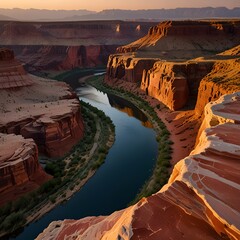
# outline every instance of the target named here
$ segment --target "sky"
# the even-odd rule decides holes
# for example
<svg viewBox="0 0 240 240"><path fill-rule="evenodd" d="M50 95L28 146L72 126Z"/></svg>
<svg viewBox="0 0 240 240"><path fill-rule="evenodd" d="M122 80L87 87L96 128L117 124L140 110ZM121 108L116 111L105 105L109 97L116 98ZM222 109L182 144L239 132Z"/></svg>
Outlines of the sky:
<svg viewBox="0 0 240 240"><path fill-rule="evenodd" d="M155 9L166 8L189 7L209 7L207 6L216 7L223 6L229 8L240 7L240 0L0 0L0 8L21 8L26 9L30 8L43 9L59 9L72 10L85 9L97 11L100 11L104 9Z"/></svg>

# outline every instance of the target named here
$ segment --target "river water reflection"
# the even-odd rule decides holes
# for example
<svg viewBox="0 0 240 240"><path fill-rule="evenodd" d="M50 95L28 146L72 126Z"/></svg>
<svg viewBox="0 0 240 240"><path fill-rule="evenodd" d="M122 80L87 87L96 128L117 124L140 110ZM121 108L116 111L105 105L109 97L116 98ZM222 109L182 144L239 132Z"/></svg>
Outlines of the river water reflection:
<svg viewBox="0 0 240 240"><path fill-rule="evenodd" d="M157 145L155 133L145 115L138 109L130 103L116 96L103 94L103 93L90 86L86 86L81 88L76 89L79 98L104 111L112 120L116 128L116 140L113 146L108 153L105 163L98 169L96 173L84 186L81 190L65 203L58 206L37 221L24 228L23 232L15 239L28 240L33 239L48 226L50 222L65 219L77 219L93 215L106 215L118 210L126 207L134 198L143 184L150 176L156 160L157 152Z"/></svg>

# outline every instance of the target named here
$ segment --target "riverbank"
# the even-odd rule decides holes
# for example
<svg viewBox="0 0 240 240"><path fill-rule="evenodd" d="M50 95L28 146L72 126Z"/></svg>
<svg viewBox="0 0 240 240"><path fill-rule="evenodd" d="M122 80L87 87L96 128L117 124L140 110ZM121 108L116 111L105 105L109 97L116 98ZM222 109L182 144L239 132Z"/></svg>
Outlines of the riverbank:
<svg viewBox="0 0 240 240"><path fill-rule="evenodd" d="M111 88L118 90L121 92L128 92L137 97L148 103L149 107L153 108L158 117L165 125L168 130L171 134L169 137L173 143L172 147L173 151L171 154L171 163L173 167L176 164L182 159L189 155L194 148L199 128L201 124L201 116L195 116L195 105L191 105L187 106L183 109L178 111L173 111L168 108L158 100L152 97L147 95L144 91L141 90L138 84L122 80L114 79L109 79L105 78L104 83Z"/></svg>
<svg viewBox="0 0 240 240"><path fill-rule="evenodd" d="M0 226L1 232L0 237L11 233L33 221L37 220L59 204L67 200L75 193L81 189L81 188L103 163L110 147L112 146L115 140L115 133L114 126L110 118L106 116L103 112L93 107L86 103L81 102L85 128L85 133L84 137L72 150L68 155L60 159L45 159L46 163L46 171L55 177L35 191L30 193L16 201L8 204L5 207L1 208L1 222Z"/></svg>
<svg viewBox="0 0 240 240"><path fill-rule="evenodd" d="M157 140L159 144L159 152L157 162L155 168L154 168L152 177L146 182L136 198L132 203L135 202L143 197L151 195L160 189L167 182L170 175L175 164L183 158L189 155L194 147L200 123L200 119L196 118L195 113L191 105L181 111L171 111L163 104L157 100L147 95L141 90L137 84L129 82L113 79L109 80L95 76L87 80L87 82L99 90L114 94L126 99L134 104L146 114L152 123L157 135Z"/></svg>
<svg viewBox="0 0 240 240"><path fill-rule="evenodd" d="M172 150L171 146L173 143L169 138L170 134L165 125L158 117L156 113L152 107L145 101L139 97L133 94L122 89L118 89L108 86L103 80L103 76L92 76L87 79L87 83L93 86L97 89L106 93L116 95L125 99L132 103L142 111L147 116L153 127L156 132L157 136L156 140L158 141L158 157L154 168L153 173L149 180L145 183L136 197L131 203L134 203L140 200L141 198L149 196L157 191L168 182L171 165L170 163Z"/></svg>

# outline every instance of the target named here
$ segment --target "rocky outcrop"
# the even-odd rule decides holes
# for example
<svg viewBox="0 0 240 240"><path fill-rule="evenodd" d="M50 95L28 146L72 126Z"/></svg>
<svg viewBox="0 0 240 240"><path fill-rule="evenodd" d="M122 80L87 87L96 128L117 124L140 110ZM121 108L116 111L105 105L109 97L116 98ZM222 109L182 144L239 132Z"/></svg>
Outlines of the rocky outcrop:
<svg viewBox="0 0 240 240"><path fill-rule="evenodd" d="M60 46L78 46L85 45L83 46L96 45L123 45L133 41L145 35L152 24L151 22L123 21L92 21L58 22L25 22L3 21L0 24L0 45L37 45Z"/></svg>
<svg viewBox="0 0 240 240"><path fill-rule="evenodd" d="M64 83L40 78L27 74L20 63L9 61L1 61L0 64L0 88L0 101L1 99L0 112L1 116L0 121L0 132L10 134L12 133L21 135L27 138L33 138L37 144L41 152L51 157L58 157L62 156L67 152L82 138L84 130L79 101L68 85ZM13 67L13 64L19 64L17 65ZM23 76L23 78L17 76ZM15 72L10 72L14 70Z"/></svg>
<svg viewBox="0 0 240 240"><path fill-rule="evenodd" d="M199 116L201 116L207 103L217 100L221 95L233 93L240 90L239 80L240 78L239 67L240 69L240 59L238 58L236 59L224 60L220 60L216 61L210 73L205 76L201 81L198 91L198 96L195 111Z"/></svg>
<svg viewBox="0 0 240 240"><path fill-rule="evenodd" d="M117 54L119 55L111 55L109 58L106 79L110 81L113 79L120 79L126 81L139 83L142 82L140 88L148 95L157 99L166 105L170 110L177 110L182 108L190 101L197 99L196 107L195 108L198 115L202 114L204 107L208 102L213 101L225 94L232 93L239 90L238 78L240 78L238 70L240 66L240 62L238 58L234 59L220 60L208 60L200 59L190 60L186 62L169 62L164 60L143 58L143 59Z"/></svg>
<svg viewBox="0 0 240 240"><path fill-rule="evenodd" d="M231 89L225 90L219 84L219 93L209 94L201 90L203 83L201 83L199 94L198 96L198 89L201 81L206 79L214 85L216 78L216 69L220 70L222 75L224 75L224 70L230 71L232 65L230 58L236 59L233 69L238 69L237 56L239 42L240 26L240 21L234 21L219 22L213 21L167 21L161 23L156 26L151 28L146 36L130 44L117 49L118 53L109 57L106 80L110 81L113 79L119 79L131 82L141 83L141 88L146 94L159 100L172 110L178 110L188 105L194 108L196 102L197 96L202 100L198 102L196 109L202 111L204 106L211 100L215 100L223 94L235 92ZM226 52L221 55L214 55L233 47L230 53ZM209 92L212 86L204 86ZM202 99L201 95L202 91L204 95ZM229 67L223 66L229 64ZM210 80L214 77L214 81Z"/></svg>
<svg viewBox="0 0 240 240"><path fill-rule="evenodd" d="M2 104L1 109L0 132L20 134L25 137L34 139L38 146L40 151L51 157L58 157L62 156L67 152L82 138L84 129L81 115L79 102L66 84L31 76L33 82L32 86L13 92L1 91Z"/></svg>
<svg viewBox="0 0 240 240"><path fill-rule="evenodd" d="M31 71L48 70L68 70L77 67L89 67L104 66L107 64L108 56L116 51L117 47L128 43L134 41L140 37L144 36L147 32L152 23L148 22L143 23L135 22L109 21L90 21L88 22L63 22L49 23L45 22L41 23L21 22L0 22L0 45L13 49L18 59L25 63Z"/></svg>
<svg viewBox="0 0 240 240"><path fill-rule="evenodd" d="M131 56L115 54L117 55L110 55L108 63L106 79L110 80L113 79L120 79L126 81L138 83L141 82L141 88L146 94L159 100L172 110L177 110L185 106L189 99L196 99L198 92L198 88L201 80L211 71L214 61L201 61L193 60L185 62L168 62L164 60L147 58L135 58Z"/></svg>
<svg viewBox="0 0 240 240"><path fill-rule="evenodd" d="M2 89L19 88L17 87L29 86L33 83L22 66L14 57L14 53L12 50L4 48L0 48L0 90Z"/></svg>
<svg viewBox="0 0 240 240"><path fill-rule="evenodd" d="M21 135L7 134L0 134L0 172L1 170L0 179L0 195L1 193L0 205L1 205L11 200L13 200L25 193L38 187L50 178L43 170L40 165L38 161L38 149L35 143L32 139L24 139Z"/></svg>
<svg viewBox="0 0 240 240"><path fill-rule="evenodd" d="M17 58L24 62L31 71L38 70L70 70L74 68L91 67L101 66L107 64L108 57L111 53L115 52L117 45L106 45L91 45L87 46L83 45L71 46L63 46L41 45L15 46L9 46L15 51Z"/></svg>
<svg viewBox="0 0 240 240"><path fill-rule="evenodd" d="M140 82L142 78L144 70L147 70L152 68L154 63L160 59L154 59L142 58L144 59L139 58L135 58L132 56L112 55L110 55L109 58L107 66L107 77L108 79L115 78L124 80L132 82Z"/></svg>
<svg viewBox="0 0 240 240"><path fill-rule="evenodd" d="M239 44L240 25L239 21L232 22L228 21L224 22L208 21L167 21L161 23L154 27L151 27L147 35L140 39L123 47L118 47L118 52L122 53L138 51L138 56L145 57L155 57L157 56L164 59L187 59L211 55L214 53L218 53L231 48Z"/></svg>
<svg viewBox="0 0 240 240"><path fill-rule="evenodd" d="M153 68L147 71L145 69L143 76L141 84L141 89L145 91L147 95L149 95L157 99L163 103L172 110L177 110L185 106L188 101L190 97L193 98L197 95L199 85L202 78L204 76L210 71L213 64L212 62L199 62L195 61L180 63L176 63L163 61L159 61L154 64Z"/></svg>
<svg viewBox="0 0 240 240"><path fill-rule="evenodd" d="M198 134L197 141L196 141L198 144L201 135L204 130L204 129L213 127L220 124L229 123L240 124L240 110L239 106L240 98L240 92L237 92L232 94L224 95L217 100L209 103L205 106L203 115L204 117L200 128ZM224 133L224 128L223 131Z"/></svg>
<svg viewBox="0 0 240 240"><path fill-rule="evenodd" d="M205 118L208 119L210 114L212 120L212 116L221 116L221 124L203 130L199 139L199 142L189 156L182 160L175 166L168 183L157 193L124 210L116 212L107 217L90 217L79 220L67 220L54 222L36 239L59 239L63 238L76 239L149 239L192 239L194 233L194 239L234 239L236 240L240 238L240 227L239 223L240 211L238 200L240 186L239 175L240 142L238 137L240 133L239 116L239 111L238 107L240 103L239 92L229 96L225 96L218 101L207 105ZM228 122L229 117L235 121Z"/></svg>

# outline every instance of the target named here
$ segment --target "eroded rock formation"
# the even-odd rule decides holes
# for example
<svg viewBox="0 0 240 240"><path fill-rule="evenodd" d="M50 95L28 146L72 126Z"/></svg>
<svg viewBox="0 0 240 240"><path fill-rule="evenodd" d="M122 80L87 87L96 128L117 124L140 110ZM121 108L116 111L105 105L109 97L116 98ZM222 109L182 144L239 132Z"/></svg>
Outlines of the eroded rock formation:
<svg viewBox="0 0 240 240"><path fill-rule="evenodd" d="M32 81L22 66L14 57L14 53L12 50L4 48L0 48L0 90L2 89L15 88L32 85Z"/></svg>
<svg viewBox="0 0 240 240"><path fill-rule="evenodd" d="M238 38L240 31L240 22L238 21L233 22L227 21L223 22L209 21L169 21L165 22L162 22L156 26L151 27L147 35L136 41L127 45L118 48L118 52L122 53L131 52L137 52L138 56L145 57L159 57L165 59L187 59L211 55L214 53L218 53L234 47L239 44Z"/></svg>
<svg viewBox="0 0 240 240"><path fill-rule="evenodd" d="M25 137L35 139L40 151L51 157L58 157L62 156L71 149L71 147L79 141L83 135L83 121L81 115L79 102L66 84L31 76L33 83L31 86L14 91L1 90L1 108L0 131L6 133L11 133L20 134Z"/></svg>
<svg viewBox="0 0 240 240"><path fill-rule="evenodd" d="M239 176L240 142L238 137L240 133L240 128L239 121L224 123L204 130L199 138L199 142L189 156L179 162L175 167L167 185L166 185L157 193L146 199L142 199L139 203L124 210L114 213L107 217L90 217L79 220L69 220L54 222L36 239L53 239L67 237L70 239L127 239L165 239L169 238L178 239L192 239L194 233L194 239L239 239L240 235L240 227L239 223L240 211L238 200L240 185ZM211 116L221 115L222 119L232 115L239 117L239 111L237 107L240 103L240 91L230 96L225 96L213 103L209 103L206 107L205 118L208 119L209 109L211 109Z"/></svg>
<svg viewBox="0 0 240 240"><path fill-rule="evenodd" d="M205 76L201 81L198 91L198 97L195 109L197 115L202 115L205 105L211 101L216 101L221 95L233 93L240 90L240 83L239 85L240 74L239 70L240 66L240 59L238 58L236 59L224 60L220 60L216 61L210 73Z"/></svg>
<svg viewBox="0 0 240 240"><path fill-rule="evenodd" d="M0 192L1 196L0 201L0 205L4 204L10 200L14 200L21 195L38 187L51 178L43 170L40 165L38 161L38 149L36 143L31 139L24 139L21 135L7 134L0 134L0 172L1 170L0 179Z"/></svg>
<svg viewBox="0 0 240 240"><path fill-rule="evenodd" d="M107 76L109 79L114 78L120 79L132 82L140 82L143 76L143 72L152 68L154 63L159 59L138 58L135 58L131 56L114 55L110 55L109 58L107 68Z"/></svg>
<svg viewBox="0 0 240 240"><path fill-rule="evenodd" d="M152 24L151 22L123 21L119 21L86 21L64 22L24 22L4 21L0 22L0 27L2 31L0 33L0 45L24 45L26 46L31 45L68 46L78 46L82 45L86 46L93 45L123 45L135 40L145 35Z"/></svg>
<svg viewBox="0 0 240 240"><path fill-rule="evenodd" d="M103 45L91 45L87 46L83 45L71 46L72 45L66 46L39 45L33 46L34 45L26 46L10 46L16 53L18 59L27 64L28 68L33 71L36 70L70 70L74 68L81 67L94 67L99 66L106 65L109 54L113 53L116 49L116 45Z"/></svg>
<svg viewBox="0 0 240 240"><path fill-rule="evenodd" d="M0 22L0 45L13 49L17 58L26 64L31 71L46 70L70 70L76 67L87 67L104 66L107 64L108 56L116 51L117 47L133 41L145 35L152 23L144 22L102 21L90 21L88 22L55 22L50 23L44 22L40 23L22 22Z"/></svg>
<svg viewBox="0 0 240 240"><path fill-rule="evenodd" d="M177 110L183 108L188 102L192 105L198 94L198 88L202 80L207 81L214 85L218 81L219 89L218 93L209 94L200 90L200 94L204 92L203 98L212 98L203 102L201 107L199 100L196 108L202 111L205 104L211 100L215 100L223 94L235 92L233 89L223 90L223 84L217 80L217 71L226 78L224 71L228 72L232 69L238 69L238 60L234 61L238 53L239 46L235 47L239 43L240 25L239 21L233 22L215 22L211 21L201 22L186 21L182 22L174 22L168 21L151 28L146 36L128 45L118 48L118 54L110 55L107 68L107 80L116 79L120 79L125 81L141 83L141 88L146 94L159 100L172 110ZM213 86L205 86L208 92ZM214 55L222 51L224 51L222 54ZM231 50L225 51L230 48Z"/></svg>
<svg viewBox="0 0 240 240"><path fill-rule="evenodd" d="M172 110L177 110L185 106L188 101L190 97L193 97L197 95L199 85L202 78L204 76L211 70L213 63L211 62L190 62L178 63L159 61L154 64L153 68L147 71L144 71L143 77L141 83L141 89L145 91L149 95L157 99L163 103L167 106Z"/></svg>
<svg viewBox="0 0 240 240"><path fill-rule="evenodd" d="M183 142L188 138L195 138L199 129L196 143L190 154L175 165L168 183L154 195L144 198L134 205L124 210L116 212L109 216L90 217L79 220L68 220L53 222L37 239L101 239L144 239L148 240L163 239L231 239L236 240L240 238L240 208L238 202L240 183L239 175L240 143L239 136L240 132L239 105L240 107L239 68L238 47L221 55L215 55L239 44L239 22L185 22L165 22L150 29L147 36L133 43L118 49L119 53L112 55L109 59L106 80L112 87L115 83L119 88L130 87L133 91L153 105L163 109L161 104L157 105L149 96L156 98L173 110L181 108L186 104L191 97L197 98L196 108L184 116L184 112L177 114L170 119L166 118L167 114L157 111L159 115L168 126L171 124L178 129L172 139L176 138L184 132L188 132L179 139ZM139 62L143 62L135 74L135 68ZM196 123L197 129L190 125L191 121ZM144 92L139 89L139 84ZM201 128L199 124L202 120Z"/></svg>
<svg viewBox="0 0 240 240"><path fill-rule="evenodd" d="M28 74L17 60L15 60L13 51L6 49L0 49L0 168L1 172L0 181L0 192L1 196L0 205L16 199L21 196L37 188L51 178L43 170L40 166L38 160L38 151L51 157L62 157L82 138L84 130L79 101L68 85L64 83L41 78Z"/></svg>
<svg viewBox="0 0 240 240"><path fill-rule="evenodd" d="M9 133L19 134L27 138L33 138L37 144L41 152L46 154L51 157L58 157L62 156L71 149L73 145L77 143L83 136L83 121L81 115L79 101L68 85L64 83L46 79L39 78L26 73L20 64L12 59L11 61L0 61L0 67L1 71L0 82L1 99L0 112L1 116L0 121L0 132L11 134ZM14 73L10 71L14 68Z"/></svg>

